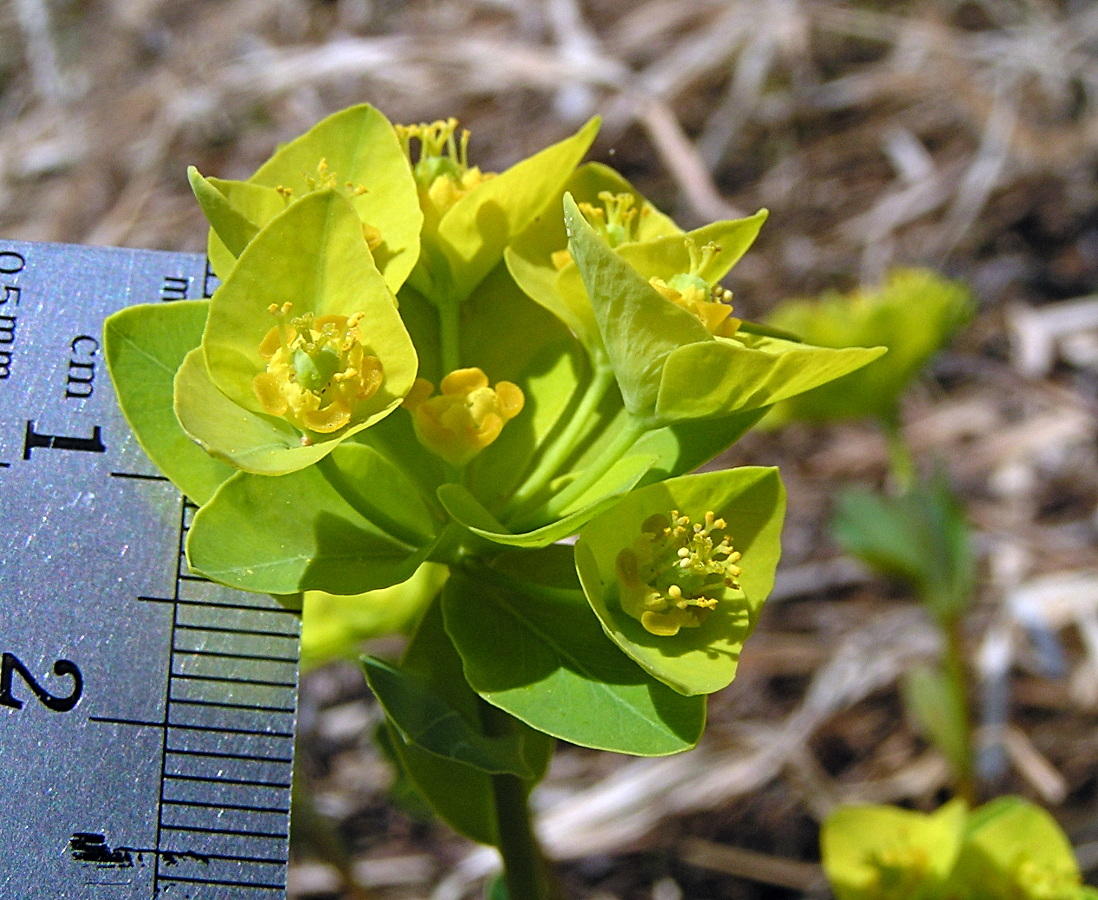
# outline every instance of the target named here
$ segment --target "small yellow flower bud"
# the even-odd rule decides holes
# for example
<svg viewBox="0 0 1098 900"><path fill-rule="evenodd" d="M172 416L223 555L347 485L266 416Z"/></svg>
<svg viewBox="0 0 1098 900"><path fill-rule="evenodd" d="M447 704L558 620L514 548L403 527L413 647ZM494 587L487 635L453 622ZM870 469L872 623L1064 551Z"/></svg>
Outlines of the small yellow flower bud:
<svg viewBox="0 0 1098 900"><path fill-rule="evenodd" d="M417 437L423 445L453 465L464 465L499 436L505 424L521 412L525 401L523 391L512 382L500 381L491 389L487 375L480 368L457 369L441 379L439 395L433 396L433 385L424 379L417 379L402 405L411 411Z"/></svg>
<svg viewBox="0 0 1098 900"><path fill-rule="evenodd" d="M657 514L642 523L641 534L631 547L621 550L616 561L620 601L624 611L637 620L653 635L674 636L682 628L698 627L728 590L737 590L741 570L736 564L742 556L732 548L731 538L725 534L717 541L715 533L725 530L726 523L711 511L705 512L704 521L692 525L689 517L673 509L669 517Z"/></svg>

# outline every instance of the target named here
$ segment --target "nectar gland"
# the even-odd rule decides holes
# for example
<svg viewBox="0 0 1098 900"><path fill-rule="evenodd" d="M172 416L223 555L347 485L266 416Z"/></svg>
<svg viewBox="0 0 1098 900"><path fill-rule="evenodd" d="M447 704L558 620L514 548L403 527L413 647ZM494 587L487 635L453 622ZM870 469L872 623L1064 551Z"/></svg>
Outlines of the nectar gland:
<svg viewBox="0 0 1098 900"><path fill-rule="evenodd" d="M578 208L595 231L605 240L609 247L615 248L623 244L636 241L639 225L642 219L649 214L649 208L642 198L638 207L638 198L630 192L612 193L608 191L601 191L597 196L602 206L580 201ZM551 253L552 263L558 271L573 261L570 253L566 248Z"/></svg>
<svg viewBox="0 0 1098 900"><path fill-rule="evenodd" d="M419 190L421 205L434 211L436 220L441 218L455 203L486 180L494 177L494 173L484 173L477 167L470 167L468 163L468 146L471 132L463 128L458 135L458 119L451 118L430 123L394 126L406 157L412 162L411 141L419 140L419 155L413 166L413 173Z"/></svg>
<svg viewBox="0 0 1098 900"><path fill-rule="evenodd" d="M506 423L520 413L525 403L524 394L518 386L508 381L500 381L491 389L488 378L482 370L474 367L455 370L443 378L440 384L441 393L432 397L433 385L425 379L417 379L402 404L412 412L415 433L421 444L454 466L463 466L498 437Z"/></svg>
<svg viewBox="0 0 1098 900"><path fill-rule="evenodd" d="M711 285L701 276L701 272L722 249L718 244L710 242L699 248L695 242L688 238L685 243L690 259L690 272L676 274L668 282L653 276L648 283L665 298L691 313L701 321L708 331L716 336L732 338L741 323L740 319L732 317L732 292L718 285Z"/></svg>
<svg viewBox="0 0 1098 900"><path fill-rule="evenodd" d="M351 423L359 407L376 393L383 380L382 364L376 356L368 355L361 341L359 324L364 314L315 316L310 312L291 318L292 304L286 303L279 307L273 303L267 310L277 321L260 343L259 352L267 367L253 378L253 391L266 413L284 418L302 431L330 434ZM312 442L306 435L302 442Z"/></svg>
<svg viewBox="0 0 1098 900"><path fill-rule="evenodd" d="M697 627L717 605L726 589L737 590L741 570L736 564L742 555L734 550L729 535L717 536L726 528L726 522L707 510L702 523L692 523L689 517L673 509L669 515L657 514L650 517L641 525L641 534L631 547L622 550L617 556L616 565L621 605L626 614L640 621L644 628L654 635L669 636L677 634L681 628Z"/></svg>

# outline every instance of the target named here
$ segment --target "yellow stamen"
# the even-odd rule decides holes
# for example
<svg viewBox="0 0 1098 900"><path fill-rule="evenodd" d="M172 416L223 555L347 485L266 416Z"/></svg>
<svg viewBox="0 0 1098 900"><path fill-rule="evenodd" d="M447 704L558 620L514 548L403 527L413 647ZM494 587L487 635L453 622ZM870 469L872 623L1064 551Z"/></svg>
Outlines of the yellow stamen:
<svg viewBox="0 0 1098 900"><path fill-rule="evenodd" d="M484 173L477 167L469 167L468 158L469 131L463 129L457 137L458 119L451 118L430 123L395 126L396 133L406 156L413 165L413 173L418 186L421 206L431 210L436 221L459 200L486 180L494 177L494 173ZM413 161L412 141L419 141L418 157Z"/></svg>
<svg viewBox="0 0 1098 900"><path fill-rule="evenodd" d="M253 377L253 390L265 413L284 418L303 431L329 435L352 423L365 403L376 393L384 378L382 365L378 357L365 353L359 327L364 314L315 316L309 313L291 319L292 304L286 303L280 307L273 304L267 309L277 321L257 347L260 357L266 361L266 368Z"/></svg>
<svg viewBox="0 0 1098 900"><path fill-rule="evenodd" d="M734 550L729 535L716 540L716 533L725 530L726 522L711 511L706 512L703 522L692 524L689 517L672 509L670 516L654 515L642 523L641 534L633 544L619 553L616 562L620 601L624 611L640 622L646 630L655 635L670 636L678 633L680 629L698 627L728 590L738 590L740 554Z"/></svg>

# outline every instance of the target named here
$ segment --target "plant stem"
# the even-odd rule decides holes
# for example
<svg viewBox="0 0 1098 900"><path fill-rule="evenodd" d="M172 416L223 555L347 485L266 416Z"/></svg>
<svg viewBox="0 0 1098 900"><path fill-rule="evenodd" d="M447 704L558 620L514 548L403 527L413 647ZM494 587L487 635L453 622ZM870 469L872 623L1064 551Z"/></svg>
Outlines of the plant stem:
<svg viewBox="0 0 1098 900"><path fill-rule="evenodd" d="M887 439L892 480L898 494L905 494L914 486L916 471L912 452L903 435L898 413L881 417L881 425Z"/></svg>
<svg viewBox="0 0 1098 900"><path fill-rule="evenodd" d="M596 363L594 374L573 414L569 418L565 429L556 436L546 448L534 469L513 494L501 514L505 516L518 510L527 502L540 493L548 482L577 447L591 425L594 415L614 381L613 371L607 366Z"/></svg>
<svg viewBox="0 0 1098 900"><path fill-rule="evenodd" d="M460 304L446 297L437 304L440 322L440 351L443 376L460 368Z"/></svg>
<svg viewBox="0 0 1098 900"><path fill-rule="evenodd" d="M517 533L543 525L543 518L555 519L575 501L581 497L611 469L649 428L649 422L629 415L621 429L599 456L569 484L553 497L551 502L529 512L519 520L509 524ZM544 508L545 515L536 515Z"/></svg>
<svg viewBox="0 0 1098 900"><path fill-rule="evenodd" d="M491 775L499 837L499 849L503 862L504 878L510 900L555 900L559 893L552 888L549 866L535 834L528 799L527 785L520 777L508 774ZM511 716L485 701L481 701L481 718L485 733L491 736L502 736L511 732L514 726Z"/></svg>
<svg viewBox="0 0 1098 900"><path fill-rule="evenodd" d="M974 759L974 748L972 715L967 690L967 671L963 637L963 617L953 616L946 620L940 620L946 641L945 656L945 673L960 721L958 722L963 738L963 749L956 774L958 794L972 807L978 801Z"/></svg>

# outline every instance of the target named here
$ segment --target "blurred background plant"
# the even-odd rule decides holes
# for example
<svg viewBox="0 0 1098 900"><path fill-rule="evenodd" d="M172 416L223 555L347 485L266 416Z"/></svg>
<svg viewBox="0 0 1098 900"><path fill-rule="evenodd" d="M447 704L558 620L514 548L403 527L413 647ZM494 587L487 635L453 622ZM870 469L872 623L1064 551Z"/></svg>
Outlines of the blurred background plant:
<svg viewBox="0 0 1098 900"><path fill-rule="evenodd" d="M607 119L594 151L686 227L767 207L772 217L731 281L738 315L761 320L783 299L879 285L892 268L924 266L969 286L977 303L974 321L903 398L898 418L915 457L947 459L952 490L966 509L978 573L966 619L977 744L988 790L1021 793L1049 807L1064 827L1087 879L1098 869L1098 524L1098 300L1090 296L1098 279L1098 8L1085 0L908 0L902 3L763 0L12 0L0 4L0 234L12 238L202 250L207 229L187 186L185 165L227 178L246 178L273 148L338 108L368 100L405 123L456 115L472 130L475 156L485 170L499 170L572 132L592 112ZM826 426L803 422L741 441L726 464L779 463L791 498L780 579L732 688L716 696L703 746L687 757L637 761L566 748L537 798L545 841L575 898L782 898L819 893L818 823L841 802L894 803L933 809L952 777L944 756L904 722L898 685L904 673L942 658L941 636L931 617L837 549L825 526L837 487L861 483L879 491L893 479L889 442L875 426L857 421ZM392 802L391 775L368 738L380 715L354 665L321 661L358 650L380 616L399 618L398 603L386 601L308 623L311 670L303 676L300 757L314 818L300 832L291 897L472 897L494 860Z"/></svg>

